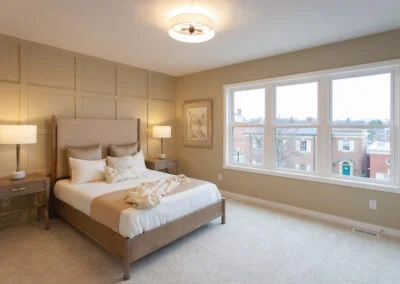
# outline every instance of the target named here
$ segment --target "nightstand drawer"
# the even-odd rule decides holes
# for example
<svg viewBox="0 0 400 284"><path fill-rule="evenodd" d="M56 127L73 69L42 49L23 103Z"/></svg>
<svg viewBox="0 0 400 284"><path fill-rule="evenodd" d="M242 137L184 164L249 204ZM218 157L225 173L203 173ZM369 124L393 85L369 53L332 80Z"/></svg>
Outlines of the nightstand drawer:
<svg viewBox="0 0 400 284"><path fill-rule="evenodd" d="M168 169L169 168L173 167L177 167L177 161L165 160L166 161L159 160L161 161L157 161L157 166L156 166L158 170Z"/></svg>
<svg viewBox="0 0 400 284"><path fill-rule="evenodd" d="M38 192L45 191L47 187L46 185L46 181L44 180L42 181L38 181L26 183L20 183L15 185L11 185L3 186L0 191L0 198L8 198Z"/></svg>
<svg viewBox="0 0 400 284"><path fill-rule="evenodd" d="M146 166L148 168L152 170L160 171L164 171L168 173L178 174L179 163L179 160L178 160L174 158L161 159L155 158L149 158L145 160Z"/></svg>

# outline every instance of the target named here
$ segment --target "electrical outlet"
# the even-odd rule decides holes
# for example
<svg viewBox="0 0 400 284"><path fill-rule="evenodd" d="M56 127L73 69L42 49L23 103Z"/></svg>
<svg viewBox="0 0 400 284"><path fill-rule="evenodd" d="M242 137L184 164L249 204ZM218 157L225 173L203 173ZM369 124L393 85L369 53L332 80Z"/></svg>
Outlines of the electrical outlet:
<svg viewBox="0 0 400 284"><path fill-rule="evenodd" d="M222 174L219 173L218 176L218 180L221 181L223 179Z"/></svg>
<svg viewBox="0 0 400 284"><path fill-rule="evenodd" d="M1 204L3 208L5 207L9 207L10 205L10 199L8 198L6 199L1 199L2 203L1 201Z"/></svg>
<svg viewBox="0 0 400 284"><path fill-rule="evenodd" d="M375 200L369 200L369 209L373 210L377 210L377 201Z"/></svg>

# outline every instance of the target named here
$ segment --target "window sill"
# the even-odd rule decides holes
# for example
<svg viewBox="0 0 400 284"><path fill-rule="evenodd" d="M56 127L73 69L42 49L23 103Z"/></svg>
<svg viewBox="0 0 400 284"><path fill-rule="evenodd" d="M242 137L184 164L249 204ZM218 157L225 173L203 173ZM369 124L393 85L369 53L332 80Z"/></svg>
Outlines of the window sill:
<svg viewBox="0 0 400 284"><path fill-rule="evenodd" d="M396 193L400 193L400 189L399 186L388 184L380 184L369 182L360 181L352 180L347 180L339 178L335 178L334 176L326 177L320 176L310 173L300 173L296 171L284 170L274 170L262 168L254 167L245 167L238 165L224 165L223 168L226 169L252 173L276 176L309 181L329 184L340 185L349 187L366 189L385 192Z"/></svg>

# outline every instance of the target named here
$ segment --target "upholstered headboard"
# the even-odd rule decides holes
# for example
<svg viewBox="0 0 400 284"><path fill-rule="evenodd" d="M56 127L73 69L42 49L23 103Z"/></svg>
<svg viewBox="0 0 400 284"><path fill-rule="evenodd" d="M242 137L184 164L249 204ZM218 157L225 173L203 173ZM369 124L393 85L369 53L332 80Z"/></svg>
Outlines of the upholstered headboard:
<svg viewBox="0 0 400 284"><path fill-rule="evenodd" d="M124 144L138 141L138 150L140 150L140 119L126 120L113 120L91 119L57 119L52 116L52 181L54 182L58 179L68 177L67 163L66 158L66 146L79 146L92 145L101 143L103 148L103 157L107 156L107 149L110 144Z"/></svg>

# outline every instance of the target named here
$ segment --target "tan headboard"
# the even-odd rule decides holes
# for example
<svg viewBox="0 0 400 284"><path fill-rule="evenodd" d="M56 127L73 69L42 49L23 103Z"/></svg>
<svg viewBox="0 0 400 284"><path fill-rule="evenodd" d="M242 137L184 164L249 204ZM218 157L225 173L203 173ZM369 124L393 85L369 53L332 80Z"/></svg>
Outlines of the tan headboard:
<svg viewBox="0 0 400 284"><path fill-rule="evenodd" d="M52 148L52 178L53 182L60 178L68 177L68 173L66 159L66 146L79 146L92 145L101 143L103 147L103 157L107 156L107 149L110 144L121 144L130 143L138 141L138 148L140 151L140 119L126 120L112 120L90 119L60 119L52 118L52 131L53 135Z"/></svg>

